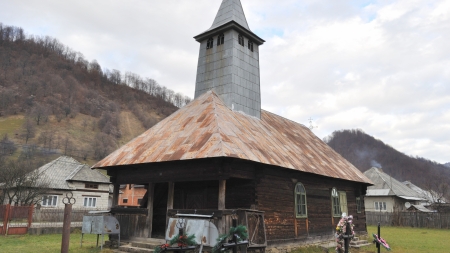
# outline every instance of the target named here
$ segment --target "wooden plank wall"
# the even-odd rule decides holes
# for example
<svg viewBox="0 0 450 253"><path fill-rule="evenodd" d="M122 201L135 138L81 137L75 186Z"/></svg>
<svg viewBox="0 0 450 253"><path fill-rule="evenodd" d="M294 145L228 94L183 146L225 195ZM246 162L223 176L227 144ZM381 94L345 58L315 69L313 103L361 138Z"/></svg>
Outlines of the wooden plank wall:
<svg viewBox="0 0 450 253"><path fill-rule="evenodd" d="M145 224L146 226L146 221L147 215L143 214L116 214L113 216L115 216L121 226L120 231L121 238L128 239L128 238L137 237L144 237L146 229Z"/></svg>
<svg viewBox="0 0 450 253"><path fill-rule="evenodd" d="M345 191L347 194L348 212L354 216L355 230L360 231L365 231L365 215L356 213L356 197L355 192L362 186L359 184L342 180L327 178L305 173L276 170L267 167L260 170L259 178L256 185L256 199L257 209L265 212L265 219L268 241L302 238L315 235L331 235L334 231L339 218L333 218L331 210L331 191L332 187L336 187L338 191ZM297 182L302 183L306 189L308 218L295 218L295 209L294 188Z"/></svg>

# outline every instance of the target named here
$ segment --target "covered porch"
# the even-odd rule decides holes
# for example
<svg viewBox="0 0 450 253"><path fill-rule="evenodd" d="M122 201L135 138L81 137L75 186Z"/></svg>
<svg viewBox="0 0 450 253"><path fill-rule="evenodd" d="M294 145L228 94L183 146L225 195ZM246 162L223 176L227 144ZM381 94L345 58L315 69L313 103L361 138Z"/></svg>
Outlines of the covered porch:
<svg viewBox="0 0 450 253"><path fill-rule="evenodd" d="M264 212L256 210L256 196L255 192L256 176L251 163L244 164L234 159L220 159L218 162L217 158L177 162L170 162L154 164L120 166L108 169L108 173L111 177L111 181L114 185L113 204L111 211L121 224L121 238L156 238L165 239L166 229L175 229L167 225L170 218L175 218L177 214L192 214L212 216L208 220L216 226L220 234L227 233L232 225L232 216L236 213L238 223L246 226L248 230L250 246L255 247L265 247L267 243L264 221ZM146 185L147 191L140 208L128 208L118 207L119 184L141 184Z"/></svg>

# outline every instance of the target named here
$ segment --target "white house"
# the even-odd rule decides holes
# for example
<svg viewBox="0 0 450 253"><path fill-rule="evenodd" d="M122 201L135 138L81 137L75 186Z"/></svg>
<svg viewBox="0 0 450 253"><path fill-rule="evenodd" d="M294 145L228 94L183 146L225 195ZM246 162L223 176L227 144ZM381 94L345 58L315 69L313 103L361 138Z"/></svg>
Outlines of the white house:
<svg viewBox="0 0 450 253"><path fill-rule="evenodd" d="M365 212L383 212L406 211L407 207L405 206L406 202L412 205L418 205L425 200L420 195L420 194L410 188L382 171L381 169L374 167L363 173L375 184L367 188L367 194L364 196Z"/></svg>
<svg viewBox="0 0 450 253"><path fill-rule="evenodd" d="M76 160L70 157L62 156L39 168L40 180L45 181L48 185L49 190L47 191L46 195L42 196L41 208L60 208L65 206L62 202L67 193L71 192L76 201L72 208L90 208L100 210L108 209L111 201L109 199L111 189L110 186L109 178L97 170L91 170L88 165L80 163Z"/></svg>

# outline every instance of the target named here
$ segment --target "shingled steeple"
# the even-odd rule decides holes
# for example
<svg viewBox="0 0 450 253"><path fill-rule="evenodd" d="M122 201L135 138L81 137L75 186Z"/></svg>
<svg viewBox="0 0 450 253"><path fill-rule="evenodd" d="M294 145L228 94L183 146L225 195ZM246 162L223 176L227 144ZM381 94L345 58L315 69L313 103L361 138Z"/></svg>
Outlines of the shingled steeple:
<svg viewBox="0 0 450 253"><path fill-rule="evenodd" d="M260 118L261 112L260 78L259 61L259 48L265 41L253 33L249 28L240 0L223 0L212 26L204 32L194 37L200 44L200 49L197 73L195 99L209 90L213 90L224 102L228 107L234 110L243 112L249 115Z"/></svg>
<svg viewBox="0 0 450 253"><path fill-rule="evenodd" d="M226 0L228 1L223 1L215 18L213 24L209 30L211 30L231 21L234 21L240 25L248 30L250 30L250 29L247 22L240 0Z"/></svg>

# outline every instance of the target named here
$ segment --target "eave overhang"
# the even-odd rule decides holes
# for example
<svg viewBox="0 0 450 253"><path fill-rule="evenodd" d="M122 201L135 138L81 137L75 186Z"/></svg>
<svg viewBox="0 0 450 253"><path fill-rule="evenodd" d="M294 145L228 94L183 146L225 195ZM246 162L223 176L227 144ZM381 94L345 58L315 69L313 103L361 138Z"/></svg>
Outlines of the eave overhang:
<svg viewBox="0 0 450 253"><path fill-rule="evenodd" d="M194 37L196 41L200 42L208 38L216 35L227 30L233 29L244 35L249 38L255 43L259 46L263 44L266 41L261 38L255 34L234 21L229 21L223 25L218 27L211 30L208 30Z"/></svg>

